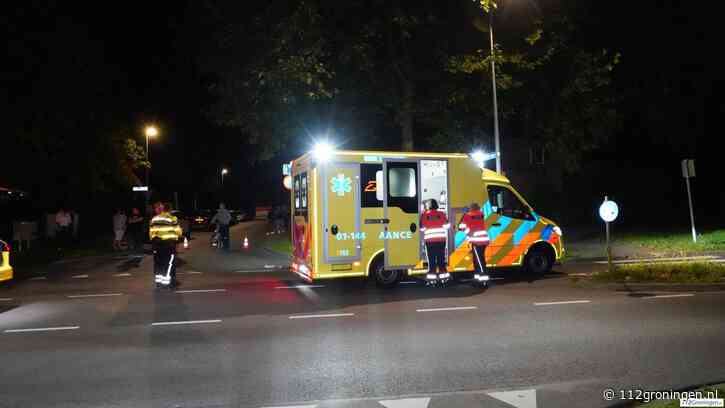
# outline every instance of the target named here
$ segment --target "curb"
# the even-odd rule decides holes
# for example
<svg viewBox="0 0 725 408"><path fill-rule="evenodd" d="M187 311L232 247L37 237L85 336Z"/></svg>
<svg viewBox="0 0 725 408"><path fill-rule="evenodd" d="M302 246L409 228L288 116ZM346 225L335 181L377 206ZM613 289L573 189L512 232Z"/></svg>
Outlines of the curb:
<svg viewBox="0 0 725 408"><path fill-rule="evenodd" d="M629 283L621 282L605 283L581 282L585 287L600 288L623 292L643 292L650 291L673 292L698 292L725 291L725 283L694 283L690 284L684 283Z"/></svg>

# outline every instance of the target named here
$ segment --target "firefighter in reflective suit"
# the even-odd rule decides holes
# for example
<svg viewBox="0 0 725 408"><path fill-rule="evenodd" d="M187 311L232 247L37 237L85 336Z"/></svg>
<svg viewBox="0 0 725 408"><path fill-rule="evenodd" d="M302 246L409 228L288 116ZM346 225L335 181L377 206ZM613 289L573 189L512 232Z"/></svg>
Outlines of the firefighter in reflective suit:
<svg viewBox="0 0 725 408"><path fill-rule="evenodd" d="M475 272L474 276L473 285L485 287L488 283L489 279L486 268L485 255L485 249L489 242L489 238L484 221L484 215L481 211L478 203L472 203L468 212L463 217L459 226L459 230L466 232L471 249Z"/></svg>
<svg viewBox="0 0 725 408"><path fill-rule="evenodd" d="M434 285L447 282L450 278L450 274L447 270L446 251L446 245L448 230L450 226L446 214L438 209L438 204L435 199L431 199L426 202L426 211L421 215L420 230L423 234L428 262L428 272L426 276L428 285Z"/></svg>
<svg viewBox="0 0 725 408"><path fill-rule="evenodd" d="M176 217L166 211L163 203L157 202L154 206L155 216L150 220L149 235L152 244L154 260L154 271L156 288L172 288L177 286L175 266L176 248L178 241L182 235L182 230Z"/></svg>

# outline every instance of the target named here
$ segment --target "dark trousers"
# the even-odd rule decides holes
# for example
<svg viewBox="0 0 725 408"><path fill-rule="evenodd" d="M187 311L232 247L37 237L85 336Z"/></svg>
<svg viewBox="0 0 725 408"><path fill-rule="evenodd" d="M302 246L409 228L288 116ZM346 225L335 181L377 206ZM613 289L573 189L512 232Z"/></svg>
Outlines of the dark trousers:
<svg viewBox="0 0 725 408"><path fill-rule="evenodd" d="M474 266L475 273L478 275L486 275L487 271L485 257L485 253L486 245L472 245L472 255Z"/></svg>
<svg viewBox="0 0 725 408"><path fill-rule="evenodd" d="M153 250L155 283L165 286L175 285L176 281L176 241L152 241Z"/></svg>
<svg viewBox="0 0 725 408"><path fill-rule="evenodd" d="M219 224L219 231L220 241L223 249L228 250L230 249L230 236L229 225Z"/></svg>
<svg viewBox="0 0 725 408"><path fill-rule="evenodd" d="M426 244L426 249L428 260L428 269L429 273L433 274L438 273L447 273L447 265L445 253L445 249L446 245L445 242L431 242Z"/></svg>

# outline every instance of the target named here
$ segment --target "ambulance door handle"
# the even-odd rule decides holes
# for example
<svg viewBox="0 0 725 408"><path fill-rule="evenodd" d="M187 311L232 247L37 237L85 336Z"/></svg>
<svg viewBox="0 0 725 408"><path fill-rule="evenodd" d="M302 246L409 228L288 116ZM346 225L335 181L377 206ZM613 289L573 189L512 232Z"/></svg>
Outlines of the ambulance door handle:
<svg viewBox="0 0 725 408"><path fill-rule="evenodd" d="M417 225L415 223L411 223L410 226L410 231L413 233L415 233L417 228Z"/></svg>
<svg viewBox="0 0 725 408"><path fill-rule="evenodd" d="M494 223L490 225L493 227L501 227L501 224L499 223Z"/></svg>

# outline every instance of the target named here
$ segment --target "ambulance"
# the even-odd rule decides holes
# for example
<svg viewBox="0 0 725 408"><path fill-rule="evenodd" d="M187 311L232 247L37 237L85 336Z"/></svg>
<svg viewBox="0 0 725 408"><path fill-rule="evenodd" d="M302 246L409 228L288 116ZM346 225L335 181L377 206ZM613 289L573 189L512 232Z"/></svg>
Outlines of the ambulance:
<svg viewBox="0 0 725 408"><path fill-rule="evenodd" d="M447 241L448 272L470 272L474 269L466 234L455 228L471 203L478 202L485 216L485 222L491 241L485 252L487 265L494 268L520 266L535 274L546 274L564 255L561 229L552 221L538 214L513 187L506 177L483 167L483 162L476 155L456 154L336 150L322 143L312 151L289 163L287 184L291 184L291 234L292 244L291 271L309 282L326 279L353 277L368 277L384 288L393 286L405 276L426 274L427 261L419 223L426 199L437 199L441 211L446 212L451 224Z"/></svg>

